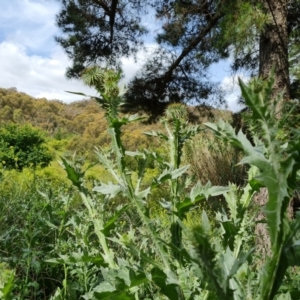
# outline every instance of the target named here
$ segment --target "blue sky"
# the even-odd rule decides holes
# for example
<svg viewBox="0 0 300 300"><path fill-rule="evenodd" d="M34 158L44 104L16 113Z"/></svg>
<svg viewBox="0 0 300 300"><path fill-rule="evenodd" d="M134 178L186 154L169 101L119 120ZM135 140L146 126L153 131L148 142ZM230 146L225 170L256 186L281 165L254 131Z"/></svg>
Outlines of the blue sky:
<svg viewBox="0 0 300 300"><path fill-rule="evenodd" d="M5 88L16 87L18 90L38 98L56 99L68 102L79 100L78 96L67 93L64 91L79 91L93 96L95 93L79 81L66 79L65 74L66 68L71 65L71 62L58 44L54 41L54 36L59 35L59 30L55 23L55 15L60 11L60 2L55 0L0 0L0 87ZM237 81L230 76L228 63L222 63L212 67L210 73L213 80L220 80L223 85L226 84L228 91L228 107L233 110L237 110L236 101L237 88L233 83ZM125 80L130 79L145 61L145 53L141 52L138 55L138 61L136 64L133 59L122 59L125 76ZM147 20L151 25L156 23L153 16L153 20ZM148 44L149 48L156 46L153 44Z"/></svg>

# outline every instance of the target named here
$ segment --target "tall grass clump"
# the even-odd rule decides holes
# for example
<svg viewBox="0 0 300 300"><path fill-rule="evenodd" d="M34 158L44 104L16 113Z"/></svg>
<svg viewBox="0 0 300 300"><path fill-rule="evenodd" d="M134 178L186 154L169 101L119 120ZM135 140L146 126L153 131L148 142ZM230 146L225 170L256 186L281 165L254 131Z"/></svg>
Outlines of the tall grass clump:
<svg viewBox="0 0 300 300"><path fill-rule="evenodd" d="M247 166L238 164L242 157L242 152L225 141L219 139L206 129L186 144L185 149L185 161L190 164L190 172L199 180L203 182L211 181L215 185L227 185L229 182L244 186L247 179Z"/></svg>

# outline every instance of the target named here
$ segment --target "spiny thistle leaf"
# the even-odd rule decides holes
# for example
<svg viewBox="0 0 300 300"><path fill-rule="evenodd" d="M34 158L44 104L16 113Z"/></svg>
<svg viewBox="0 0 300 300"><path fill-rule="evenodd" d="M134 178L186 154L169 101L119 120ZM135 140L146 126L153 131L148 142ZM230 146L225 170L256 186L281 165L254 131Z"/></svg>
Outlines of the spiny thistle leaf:
<svg viewBox="0 0 300 300"><path fill-rule="evenodd" d="M136 195L139 200L142 200L147 199L148 196L151 192L151 188L149 187L145 189L145 190L137 192Z"/></svg>
<svg viewBox="0 0 300 300"><path fill-rule="evenodd" d="M181 167L170 172L171 178L172 179L174 179L172 180L176 179L181 176L187 171L190 166L188 165Z"/></svg>
<svg viewBox="0 0 300 300"><path fill-rule="evenodd" d="M111 182L107 183L109 184L101 183L101 185L99 186L95 186L93 189L93 191L100 193L104 195L108 195L110 197L108 198L113 198L121 192L123 191L123 190L122 186L114 184Z"/></svg>
<svg viewBox="0 0 300 300"><path fill-rule="evenodd" d="M155 268L151 270L152 280L160 289L160 292L166 296L171 300L176 299L180 299L178 293L180 293L180 292L177 285L175 284L167 284L167 275L161 270L157 268Z"/></svg>
<svg viewBox="0 0 300 300"><path fill-rule="evenodd" d="M134 294L130 293L130 289L145 283L149 282L149 279L142 270L133 270L127 263L120 260L119 263L119 269L115 270L107 269L102 268L102 274L105 280L105 281L99 284L90 294L92 294L94 298L90 299L124 299L124 300L128 299L132 300L135 299Z"/></svg>
<svg viewBox="0 0 300 300"><path fill-rule="evenodd" d="M228 187L214 186L213 187L209 181L205 186L202 185L200 181L198 181L196 185L191 189L190 194L190 198L192 202L198 201L203 198L208 199L209 196L216 196L221 195L229 191L231 189Z"/></svg>
<svg viewBox="0 0 300 300"><path fill-rule="evenodd" d="M80 189L82 184L81 179L83 178L84 174L84 172L79 172L75 170L75 169L65 158L61 157L62 162L63 166L67 173L68 179L71 180L72 183Z"/></svg>
<svg viewBox="0 0 300 300"><path fill-rule="evenodd" d="M117 212L111 217L108 220L104 225L102 231L102 232L107 238L109 235L111 230L115 228L116 226L116 222L123 213L123 212L127 210L129 206L128 205L124 205L124 206L117 210Z"/></svg>
<svg viewBox="0 0 300 300"><path fill-rule="evenodd" d="M93 263L99 265L105 265L104 260L102 256L93 256L85 255L81 253L73 253L70 255L60 255L60 257L59 258L49 259L45 260L45 262L53 264L67 264L86 263Z"/></svg>

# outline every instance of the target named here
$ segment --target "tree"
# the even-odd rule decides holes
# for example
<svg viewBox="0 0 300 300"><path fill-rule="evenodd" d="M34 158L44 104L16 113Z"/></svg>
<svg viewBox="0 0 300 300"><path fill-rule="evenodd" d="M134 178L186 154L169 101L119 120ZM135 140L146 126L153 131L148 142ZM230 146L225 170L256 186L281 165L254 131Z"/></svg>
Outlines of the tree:
<svg viewBox="0 0 300 300"><path fill-rule="evenodd" d="M42 167L46 167L52 161L52 157L48 150L44 145L45 139L43 136L41 131L32 127L28 125L24 125L22 126L14 124L8 124L0 126L0 162L3 168L10 169L14 169L21 171L25 168L30 167L35 168L38 166Z"/></svg>
<svg viewBox="0 0 300 300"><path fill-rule="evenodd" d="M288 24L287 19L288 13L287 6L289 1L275 0L262 0L263 4L269 19L269 21L266 25L260 36L259 55L259 75L263 78L268 78L273 67L276 71L275 83L273 89L274 95L278 94L280 91L285 90L285 98L289 99L289 88L290 84L288 54Z"/></svg>
<svg viewBox="0 0 300 300"><path fill-rule="evenodd" d="M299 0L286 1L274 0L257 0L252 2L252 8L255 2L256 6L262 17L258 18L254 16L250 16L255 22L257 28L256 32L252 33L252 42L248 44L248 47L244 47L235 52L235 58L233 66L234 71L243 68L252 70L252 75L259 75L263 80L270 76L272 67L275 71L275 82L273 88L273 95L277 95L282 91L284 91L283 101L296 98L295 92L299 87L299 82L296 75L299 65L299 61L297 58L297 52L299 51L300 41L299 29L300 21L300 4ZM238 28L244 27L241 22L245 23L244 28L251 28L249 23L245 21L245 16L241 15ZM278 112L281 110L282 102L277 108ZM235 45L239 43L232 43Z"/></svg>
<svg viewBox="0 0 300 300"><path fill-rule="evenodd" d="M164 1L157 3L157 17L161 19L164 23L162 28L162 32L158 34L157 39L159 47L151 56L140 72L132 81L129 85L129 92L127 95L127 102L132 106L140 109L145 108L153 114L158 114L162 112L168 104L172 103L193 101L199 104L213 95L217 98L219 95L217 85L211 82L207 70L212 63L216 62L220 59L228 56L228 50L222 49L214 42L216 35L212 32L217 26L223 15L222 11L217 7L213 5L209 6L185 4L178 1Z"/></svg>
<svg viewBox="0 0 300 300"><path fill-rule="evenodd" d="M62 10L57 16L57 25L62 29L63 35L60 37L56 37L56 41L63 47L68 55L73 61L73 66L67 70L67 77L78 77L83 70L91 64L99 64L104 63L119 66L121 57L128 56L137 52L142 43L142 35L146 33L146 29L140 24L141 20L140 15L144 12L143 7L144 1L140 0L129 0L125 1L119 0L61 0L62 4Z"/></svg>
<svg viewBox="0 0 300 300"><path fill-rule="evenodd" d="M155 7L156 15L162 25L156 37L158 47L149 57L142 69L129 84L129 91L127 95L127 107L136 109L145 108L154 114L161 113L168 103L210 100L212 94L218 99L217 87L210 80L207 71L210 65L233 54L234 60L231 68L236 71L241 68L248 70L253 74L259 74L263 77L267 77L272 67L276 69L276 83L274 87L274 93L285 87L287 99L289 95L289 74L288 53L291 48L291 44L300 43L298 38L291 38L292 32L296 32L299 27L298 14L294 12L299 10L299 0L250 0L246 1L236 0L144 0L145 13L151 6ZM58 24L67 36L57 39L72 59L74 63L73 69L68 69L68 76L78 76L84 67L99 62L103 62L120 67L119 61L122 56L137 52L140 48L142 34L146 33L146 29L141 26L142 18L134 18L136 28L132 26L132 14L141 15L141 1L106 1L108 8L106 8L103 1L89 0L62 0L63 10L58 16ZM112 23L112 16L118 16L122 22L122 26L118 26L117 19ZM124 14L129 6L131 14ZM102 43L98 49L98 42ZM115 38L118 32L120 37ZM104 51L108 47L110 51Z"/></svg>
<svg viewBox="0 0 300 300"><path fill-rule="evenodd" d="M140 16L142 4L145 8L144 13L150 6L155 6L157 10L157 16L163 21L165 6L169 5L176 18L182 20L185 25L185 30L177 29L184 34L180 36L178 32L169 33L167 23L163 26L166 30L168 36L173 35L174 39L171 43L171 47L165 46L167 38L163 33L156 39L161 45L157 51L149 56L150 58L139 75L132 81L128 95L128 107L142 107L154 113L161 113L168 102L180 102L193 99L198 100L209 97L216 88L209 80L205 71L211 64L219 59L219 52L223 58L228 55L226 51L221 51L213 46L213 35L209 36L210 31L215 27L222 15L217 5L197 5L197 9L186 16L176 12L176 8L181 6L185 9L179 2L146 0L142 1L108 1L109 7L101 1L83 0L79 1L69 0L62 0L63 8L57 19L58 26L62 28L65 35L56 39L62 45L73 62L73 67L66 72L69 77L78 77L84 68L92 64L104 62L119 67L119 59L123 56L139 50L142 41L140 36L147 32L141 25L141 19L136 17L133 22L132 14ZM111 23L111 15L117 16L122 22L122 26L118 26L117 19ZM192 25L187 19L192 16L195 20ZM197 27L191 28L197 23Z"/></svg>

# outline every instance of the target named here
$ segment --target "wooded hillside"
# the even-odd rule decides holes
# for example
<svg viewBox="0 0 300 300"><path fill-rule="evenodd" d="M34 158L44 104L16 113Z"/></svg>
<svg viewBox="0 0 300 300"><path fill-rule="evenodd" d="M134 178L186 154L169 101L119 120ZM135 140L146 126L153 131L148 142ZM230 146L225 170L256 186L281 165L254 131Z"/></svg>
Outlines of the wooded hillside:
<svg viewBox="0 0 300 300"><path fill-rule="evenodd" d="M64 144L66 149L71 151L75 151L79 154L83 154L90 156L93 151L95 146L99 146L104 147L109 145L110 139L107 134L107 122L104 116L104 112L96 101L92 99L88 100L80 100L68 104L58 100L48 100L45 98L35 98L28 95L13 88L5 89L0 87L0 122L5 123L10 122L18 124L24 124L28 123L43 130L51 137L58 141L65 140ZM125 130L124 137L126 146L130 149L140 148L149 148L151 141L142 134L146 131L156 130L162 126L159 122L148 124L148 115L144 113L145 119L141 122L132 124ZM209 120L212 121L222 118L226 120L231 119L232 115L230 111L215 109L211 107L202 107L189 107L190 119L193 123L201 123ZM59 142L56 146L59 151Z"/></svg>

